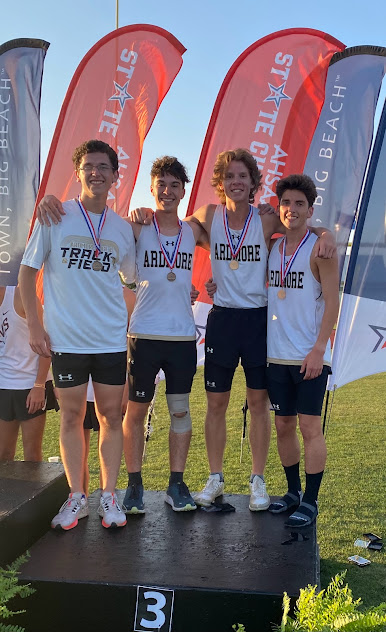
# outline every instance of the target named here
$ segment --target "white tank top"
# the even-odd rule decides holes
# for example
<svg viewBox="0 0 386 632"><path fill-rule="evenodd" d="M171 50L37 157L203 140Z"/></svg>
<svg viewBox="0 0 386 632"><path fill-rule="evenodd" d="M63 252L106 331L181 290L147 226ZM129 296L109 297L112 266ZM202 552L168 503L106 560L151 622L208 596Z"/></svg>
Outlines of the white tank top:
<svg viewBox="0 0 386 632"><path fill-rule="evenodd" d="M279 299L281 256L279 250L279 246L283 238L277 240L272 249L268 264L268 314L267 337L267 361L272 363L301 365L304 359L313 347L318 337L325 306L321 284L315 279L310 266L310 258L317 236L311 233L307 240L300 250L284 283L286 295L284 299ZM331 365L331 346L329 340L324 355L324 364Z"/></svg>
<svg viewBox="0 0 386 632"><path fill-rule="evenodd" d="M241 248L236 258L239 265L238 269L233 270L228 266L232 259L224 225L224 205L217 205L212 222L210 239L211 245L211 262L213 278L218 287L213 300L215 305L231 308L258 308L267 306L266 272L268 253L264 237L261 218L256 207L252 207L252 216L250 224ZM235 247L242 232L229 229Z"/></svg>
<svg viewBox="0 0 386 632"><path fill-rule="evenodd" d="M182 236L178 253L173 271L177 278L173 281L167 280L167 275L170 271L160 247L156 231L154 225L142 226L136 246L136 257L137 289L135 307L130 320L129 331L129 336L148 339L171 340L195 340L196 336L194 319L190 299L193 257L195 246L195 240L192 229L186 222L182 222ZM164 246L171 258L178 235L172 236L159 235Z"/></svg>
<svg viewBox="0 0 386 632"><path fill-rule="evenodd" d="M14 303L15 287L6 287L4 298L0 308L0 389L7 389L22 390L32 388L36 380L38 370L39 356L32 351L29 344L29 332L26 320L17 314L14 307Z"/></svg>

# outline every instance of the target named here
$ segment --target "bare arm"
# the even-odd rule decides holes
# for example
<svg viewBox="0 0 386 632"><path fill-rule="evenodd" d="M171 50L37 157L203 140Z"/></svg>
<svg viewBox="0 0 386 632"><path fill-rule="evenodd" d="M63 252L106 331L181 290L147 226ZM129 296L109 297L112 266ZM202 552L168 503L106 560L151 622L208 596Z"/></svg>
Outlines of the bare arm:
<svg viewBox="0 0 386 632"><path fill-rule="evenodd" d="M39 356L38 370L36 375L35 384L29 393L26 399L26 406L30 415L45 407L45 386L47 375L51 362L51 358L47 357ZM41 304L36 296L37 312L40 323L43 324L43 312Z"/></svg>
<svg viewBox="0 0 386 632"><path fill-rule="evenodd" d="M32 350L36 353L44 357L50 357L50 342L48 334L44 329L39 317L36 299L36 281L37 269L24 265L20 265L19 282L21 297L25 312L30 334L30 345Z"/></svg>
<svg viewBox="0 0 386 632"><path fill-rule="evenodd" d="M311 261L311 269L314 275L321 282L323 296L325 303L325 308L318 337L313 348L309 353L304 360L301 368L301 372L305 371L304 379L313 379L321 374L323 367L323 358L328 340L338 317L339 303L339 282L338 261L336 253L331 259L313 258Z"/></svg>

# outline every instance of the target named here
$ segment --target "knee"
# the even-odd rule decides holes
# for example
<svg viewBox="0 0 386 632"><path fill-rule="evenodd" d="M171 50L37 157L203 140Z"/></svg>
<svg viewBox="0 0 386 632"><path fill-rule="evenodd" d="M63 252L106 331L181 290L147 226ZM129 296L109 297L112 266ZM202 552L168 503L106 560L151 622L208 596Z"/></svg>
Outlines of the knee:
<svg viewBox="0 0 386 632"><path fill-rule="evenodd" d="M278 438L286 438L296 433L296 429L297 421L296 417L283 417L275 416L275 425Z"/></svg>
<svg viewBox="0 0 386 632"><path fill-rule="evenodd" d="M215 416L220 415L225 415L228 405L228 397L226 398L221 397L222 394L212 394L211 392L210 397L208 393L208 412L209 420ZM219 397L216 396L219 395Z"/></svg>
<svg viewBox="0 0 386 632"><path fill-rule="evenodd" d="M299 426L304 442L310 441L323 436L321 422L319 417L313 417L302 418L302 416L299 416Z"/></svg>
<svg viewBox="0 0 386 632"><path fill-rule="evenodd" d="M177 434L183 434L192 430L192 423L189 406L189 394L167 394L166 396L171 422L171 431Z"/></svg>

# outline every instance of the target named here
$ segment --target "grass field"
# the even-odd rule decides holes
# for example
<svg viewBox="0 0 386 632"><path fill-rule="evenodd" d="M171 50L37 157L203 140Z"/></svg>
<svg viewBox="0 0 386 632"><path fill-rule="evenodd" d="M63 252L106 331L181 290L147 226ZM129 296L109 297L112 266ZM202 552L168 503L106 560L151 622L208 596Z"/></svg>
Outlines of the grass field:
<svg viewBox="0 0 386 632"><path fill-rule="evenodd" d="M386 553L364 551L353 546L354 540L368 530L386 537L386 415L384 399L386 375L380 374L353 383L339 389L336 393L327 435L328 462L320 494L320 514L318 520L318 538L320 546L322 587L326 587L332 575L347 568L347 580L356 597L362 597L365 606L376 605L386 600ZM228 437L224 468L226 492L247 493L250 470L250 456L249 447L245 441L242 463L240 465L240 443L242 423L242 407L245 395L245 385L242 371L237 369L227 419ZM158 490L166 489L168 477L168 418L164 394L164 383L160 384L153 421L154 429L149 442L143 470L144 485L147 489ZM203 428L205 415L206 401L201 368L199 368L192 391L191 404L194 432L186 472L186 481L192 491L201 488L208 474ZM267 487L270 494L279 495L285 491L284 475L277 455L274 429L266 472ZM49 413L43 447L45 459L59 453L58 433L59 415ZM99 474L96 437L93 433L90 451L90 492L99 487ZM362 568L350 565L346 558L358 552L372 560L372 565ZM123 462L117 487L126 488L127 477ZM19 445L17 458L22 458Z"/></svg>

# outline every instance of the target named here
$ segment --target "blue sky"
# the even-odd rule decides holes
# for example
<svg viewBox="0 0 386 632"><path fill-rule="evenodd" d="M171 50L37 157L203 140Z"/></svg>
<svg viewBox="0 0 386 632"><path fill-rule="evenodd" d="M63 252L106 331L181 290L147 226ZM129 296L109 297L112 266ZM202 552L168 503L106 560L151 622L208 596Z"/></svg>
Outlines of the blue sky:
<svg viewBox="0 0 386 632"><path fill-rule="evenodd" d="M277 30L294 27L308 27L327 32L349 46L368 44L386 46L386 4L384 0L351 1L347 10L347 0L327 0L316 2L305 0L272 0L265 2L254 0L197 0L193 2L171 0L167 2L119 0L119 25L141 23L154 24L171 32L187 49L182 68L160 109L145 142L141 166L131 206L152 205L152 198L149 192L149 173L152 160L159 155L167 154L176 155L187 167L192 180L198 161L204 137L218 91L229 68L243 50L262 37ZM59 111L71 78L80 61L94 43L115 28L115 0L67 0L63 2L40 0L14 0L1 10L0 43L19 37L33 37L45 39L51 43L46 57L43 84L41 114L42 138L42 162L46 159ZM379 98L381 105L386 97L386 78ZM190 191L189 185L185 200L180 204L184 215Z"/></svg>

